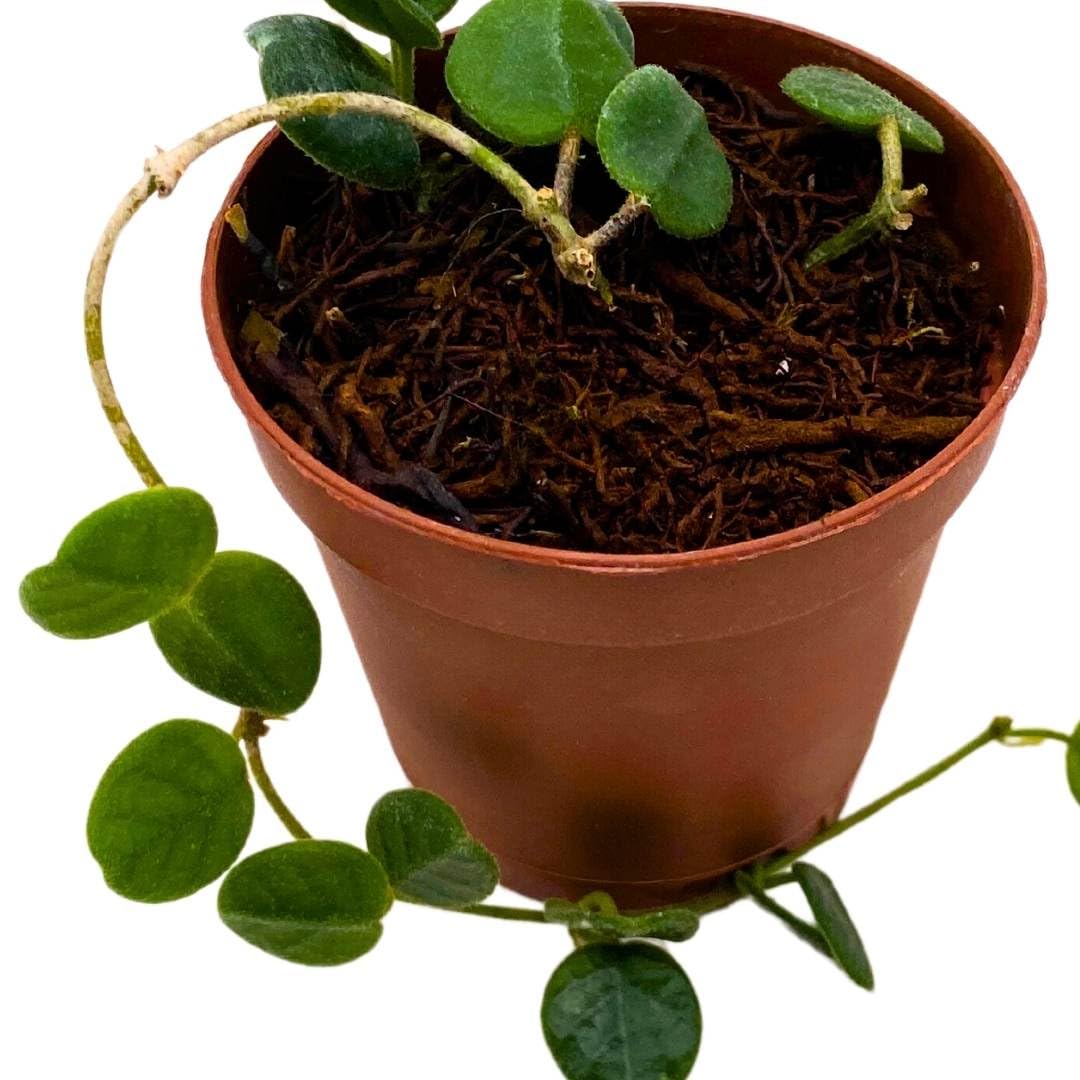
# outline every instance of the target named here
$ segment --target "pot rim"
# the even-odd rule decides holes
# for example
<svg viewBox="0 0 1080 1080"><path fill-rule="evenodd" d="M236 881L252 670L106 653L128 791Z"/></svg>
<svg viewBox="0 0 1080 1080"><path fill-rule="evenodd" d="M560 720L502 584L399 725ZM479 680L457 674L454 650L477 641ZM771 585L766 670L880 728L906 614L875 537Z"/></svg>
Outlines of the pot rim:
<svg viewBox="0 0 1080 1080"><path fill-rule="evenodd" d="M1046 308L1046 266L1041 242L1031 211L1013 175L987 138L960 112L919 81L877 57L824 34L778 20L713 7L647 2L619 4L625 11L678 15L689 12L735 18L792 31L877 65L927 95L981 147L1005 183L1017 207L1025 233L1032 288L1023 333L1001 383L963 432L926 463L884 490L855 505L799 527L751 540L693 552L633 555L550 548L476 534L434 520L385 500L349 481L319 461L286 434L254 396L240 372L225 334L216 288L218 259L225 234L224 211L231 206L269 145L283 136L277 127L263 138L246 161L211 228L203 268L203 305L207 330L216 362L245 418L275 443L297 469L350 509L380 518L384 523L450 546L512 562L604 572L660 572L733 563L794 549L873 521L918 496L949 471L994 432L997 420L1016 390L1034 354Z"/></svg>

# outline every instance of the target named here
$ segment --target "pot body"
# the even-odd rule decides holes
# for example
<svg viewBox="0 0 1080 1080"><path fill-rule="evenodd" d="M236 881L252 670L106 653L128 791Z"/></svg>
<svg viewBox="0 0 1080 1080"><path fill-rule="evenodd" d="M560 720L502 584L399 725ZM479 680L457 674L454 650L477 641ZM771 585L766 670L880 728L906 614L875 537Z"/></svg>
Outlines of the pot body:
<svg viewBox="0 0 1080 1080"><path fill-rule="evenodd" d="M671 556L609 556L539 549L469 535L395 507L337 477L290 440L252 397L232 357L243 316L243 281L256 272L219 218L210 237L203 300L214 351L276 485L319 543L396 752L410 780L447 798L500 859L506 884L530 894L576 896L596 888L608 889L624 907L664 903L714 887L736 866L807 839L838 814L870 741L943 526L975 482L993 447L1004 409L1034 349L1044 306L1044 271L1035 227L1013 179L983 137L945 103L893 68L829 39L771 21L705 9L641 3L624 7L637 37L639 63L715 65L770 95L789 68L810 62L848 66L892 90L941 128L948 148L944 160L909 154L911 182L925 180L967 254L979 259L1005 314L998 385L988 388L984 411L958 439L910 477L864 503L796 531L713 551ZM256 230L273 236L301 206L317 173L281 136L273 135L254 152L225 205L242 198ZM426 53L420 85L437 86L440 58Z"/></svg>

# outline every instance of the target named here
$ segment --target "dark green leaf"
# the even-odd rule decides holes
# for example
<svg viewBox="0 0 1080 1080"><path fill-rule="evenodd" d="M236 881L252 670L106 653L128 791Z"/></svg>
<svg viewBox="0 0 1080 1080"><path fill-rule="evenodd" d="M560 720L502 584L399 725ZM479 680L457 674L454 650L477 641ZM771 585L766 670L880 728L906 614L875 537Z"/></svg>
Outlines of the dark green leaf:
<svg viewBox="0 0 1080 1080"><path fill-rule="evenodd" d="M146 902L165 902L188 896L215 880L235 862L248 836L253 816L253 799L241 750L230 736L216 727L194 720L171 720L149 729L128 745L107 769L95 793L88 816L87 835L91 852L101 867L108 885L126 898Z"/></svg>
<svg viewBox="0 0 1080 1080"><path fill-rule="evenodd" d="M381 921L393 900L384 870L372 856L349 844L333 841L299 840L259 852L235 866L222 883L218 902L219 914L228 927L251 944L278 957L298 963L319 966L339 965L356 959L374 947L382 933Z"/></svg>
<svg viewBox="0 0 1080 1080"><path fill-rule="evenodd" d="M228 702L271 716L280 716L295 711L307 700L316 682L321 662L321 640L318 619L302 587L283 567L268 559L246 552L218 552L193 591L170 610L150 622L153 635L167 661L179 675L201 689Z"/></svg>
<svg viewBox="0 0 1080 1080"><path fill-rule="evenodd" d="M807 863L797 863L792 866L792 873L806 896L819 928L827 941L837 963L856 984L865 989L872 990L874 985L872 968L859 935L833 883L822 871Z"/></svg>
<svg viewBox="0 0 1080 1080"><path fill-rule="evenodd" d="M939 153L944 152L944 141L940 132L928 121L887 91L857 74L846 69L824 66L806 66L793 69L780 84L783 92L812 115L839 128L861 134L874 134L887 116L895 116L900 129L902 144L908 149Z"/></svg>
<svg viewBox="0 0 1080 1080"><path fill-rule="evenodd" d="M1080 725L1075 730L1067 747L1066 756L1067 776L1070 789L1076 801L1080 804Z"/></svg>
<svg viewBox="0 0 1080 1080"><path fill-rule="evenodd" d="M432 793L417 789L405 789L386 794L374 807L367 822L366 836L368 848L384 867L395 893L401 898L442 907L454 908L480 902L492 893L499 880L498 865L489 851L471 837L454 809Z"/></svg>
<svg viewBox="0 0 1080 1080"><path fill-rule="evenodd" d="M549 922L564 925L573 930L595 936L597 940L614 940L632 938L650 938L680 942L690 939L699 929L699 918L691 909L671 908L638 915L626 915L585 910L584 906L560 899L552 899L545 902L545 916Z"/></svg>
<svg viewBox="0 0 1080 1080"><path fill-rule="evenodd" d="M445 72L447 84L457 102L467 114L498 137L519 145L546 145L559 142L568 130L574 129L594 143L597 118L605 99L621 78L633 70L633 37L622 15L604 0L493 0L478 11L457 33L448 54Z"/></svg>
<svg viewBox="0 0 1080 1080"><path fill-rule="evenodd" d="M394 97L384 65L344 29L324 20L302 15L284 15L267 18L247 28L247 39L259 52L262 84L268 99L307 92L358 91ZM370 115L346 114L329 117L310 117L281 124L283 131L298 147L326 168L349 179L385 190L406 187L414 178L419 164L419 149L413 134L405 124Z"/></svg>
<svg viewBox="0 0 1080 1080"><path fill-rule="evenodd" d="M443 38L435 23L452 8L456 0L366 0L326 0L331 7L355 23L375 33L380 34L410 48L439 49Z"/></svg>
<svg viewBox="0 0 1080 1080"><path fill-rule="evenodd" d="M676 961L661 948L637 941L629 944L592 944L572 952L556 970L546 988L542 1008L542 1022L546 1041L560 1069L569 1080L684 1080L691 1071L699 1049L702 1028L700 1008L691 982Z"/></svg>
<svg viewBox="0 0 1080 1080"><path fill-rule="evenodd" d="M726 221L732 202L732 176L726 157L711 134L704 110L682 87L676 78L659 67L646 65L619 82L603 106L597 128L597 145L607 170L621 187L648 200L655 221L669 233L686 238L702 237L718 231Z"/></svg>
<svg viewBox="0 0 1080 1080"><path fill-rule="evenodd" d="M46 630L66 638L92 638L124 630L163 612L190 590L213 556L217 540L216 520L208 503L197 493L183 488L158 487L128 495L109 503L80 521L65 538L54 561L31 572L22 582L19 596L28 615Z"/></svg>

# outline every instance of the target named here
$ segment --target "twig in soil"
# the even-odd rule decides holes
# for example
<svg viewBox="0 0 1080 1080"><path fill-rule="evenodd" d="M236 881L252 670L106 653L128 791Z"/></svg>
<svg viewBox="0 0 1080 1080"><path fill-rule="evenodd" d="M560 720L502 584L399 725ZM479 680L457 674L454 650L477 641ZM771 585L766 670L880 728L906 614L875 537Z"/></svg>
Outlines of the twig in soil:
<svg viewBox="0 0 1080 1080"><path fill-rule="evenodd" d="M721 414L718 418L720 430L713 434L709 446L711 455L716 458L741 453L755 453L806 448L818 448L840 445L853 441L866 441L883 444L943 445L960 434L970 422L970 417L943 417L939 416L901 417L886 415L839 417L825 421L768 420L751 419L730 414Z"/></svg>

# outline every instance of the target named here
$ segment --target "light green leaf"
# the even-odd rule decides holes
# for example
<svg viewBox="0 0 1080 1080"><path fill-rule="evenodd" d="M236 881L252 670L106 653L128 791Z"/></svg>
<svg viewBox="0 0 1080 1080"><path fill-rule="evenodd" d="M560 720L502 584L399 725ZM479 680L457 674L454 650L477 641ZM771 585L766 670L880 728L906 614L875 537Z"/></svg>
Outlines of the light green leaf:
<svg viewBox="0 0 1080 1080"><path fill-rule="evenodd" d="M401 898L441 907L454 908L480 902L492 893L499 880L498 866L490 852L470 836L455 809L435 795L419 789L405 789L388 793L375 805L368 819L366 833L368 848L384 867L395 893Z"/></svg>
<svg viewBox="0 0 1080 1080"><path fill-rule="evenodd" d="M247 552L233 551L218 553L193 591L172 608L150 622L154 638L167 661L181 677L218 698L272 717L294 712L307 700L317 680L321 661L321 637L318 619L301 585L283 568L271 560Z"/></svg>
<svg viewBox="0 0 1080 1080"><path fill-rule="evenodd" d="M732 178L727 159L709 131L706 114L671 74L653 65L636 70L617 85L603 106L597 128L597 144L606 168L621 187L648 200L654 220L667 231L683 238L703 237L719 230L726 222L732 203Z"/></svg>
<svg viewBox="0 0 1080 1080"><path fill-rule="evenodd" d="M694 936L701 921L691 909L671 908L639 915L625 915L587 910L581 905L561 899L548 899L544 906L545 918L550 922L564 925L573 930L593 936L595 940L616 940L632 938L650 938L679 942L685 941Z"/></svg>
<svg viewBox="0 0 1080 1080"><path fill-rule="evenodd" d="M804 66L792 70L780 84L784 93L812 115L841 129L861 134L874 134L887 116L894 116L898 122L903 146L909 149L938 153L944 152L944 140L937 128L886 90L855 73L846 69L824 66Z"/></svg>
<svg viewBox="0 0 1080 1080"><path fill-rule="evenodd" d="M384 870L371 855L347 843L321 840L298 840L262 851L237 864L223 881L218 898L219 914L227 926L246 941L275 956L305 965L330 966L353 961L374 947L382 934L381 920L391 906L392 896Z"/></svg>
<svg viewBox="0 0 1080 1080"><path fill-rule="evenodd" d="M559 142L571 128L594 143L597 118L605 99L619 80L633 70L633 36L622 14L603 0L494 0L483 7L458 31L449 51L445 71L447 86L462 109L480 125L502 139L520 145L546 145Z"/></svg>
<svg viewBox="0 0 1080 1080"><path fill-rule="evenodd" d="M307 92L358 91L395 97L384 63L341 27L321 19L300 15L281 15L261 20L246 29L247 40L259 53L262 84L268 99ZM368 115L346 114L328 117L311 117L282 123L282 130L298 147L330 171L376 188L397 189L407 186L415 177L419 163L419 147L410 129L402 123Z"/></svg>
<svg viewBox="0 0 1080 1080"><path fill-rule="evenodd" d="M442 43L442 36L435 23L454 6L455 0L327 0L328 5L359 26L389 38L409 48L438 49Z"/></svg>
<svg viewBox="0 0 1080 1080"><path fill-rule="evenodd" d="M827 942L836 961L844 972L858 985L867 990L873 990L874 978L870 963L859 935L833 883L822 871L807 863L794 863L792 873L805 894L818 926Z"/></svg>
<svg viewBox="0 0 1080 1080"><path fill-rule="evenodd" d="M194 720L178 719L159 724L132 741L108 767L92 799L87 826L88 843L109 887L128 899L154 903L174 900L190 895L216 879L236 861L250 832L254 805L243 756L235 740L216 727Z"/></svg>
<svg viewBox="0 0 1080 1080"><path fill-rule="evenodd" d="M197 493L183 488L158 487L128 495L109 503L80 521L65 538L54 561L29 573L21 584L20 598L25 611L37 623L50 632L66 638L92 638L124 630L161 613L182 597L194 584L211 559L217 540L216 522L209 504Z"/></svg>
<svg viewBox="0 0 1080 1080"><path fill-rule="evenodd" d="M689 978L670 955L652 944L639 942L624 944L591 944L571 953L556 970L546 988L542 1006L542 1021L545 1038L558 1066L569 1080L684 1080L691 1071L699 1049L702 1026L699 1003Z"/></svg>
<svg viewBox="0 0 1080 1080"><path fill-rule="evenodd" d="M1080 725L1078 725L1073 734L1067 747L1066 756L1067 778L1070 789L1076 801L1080 804Z"/></svg>

